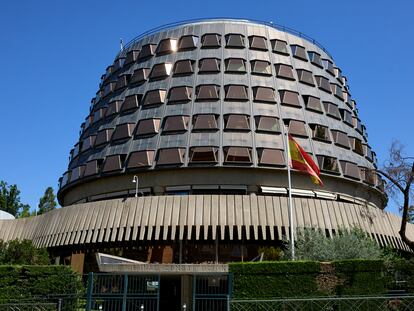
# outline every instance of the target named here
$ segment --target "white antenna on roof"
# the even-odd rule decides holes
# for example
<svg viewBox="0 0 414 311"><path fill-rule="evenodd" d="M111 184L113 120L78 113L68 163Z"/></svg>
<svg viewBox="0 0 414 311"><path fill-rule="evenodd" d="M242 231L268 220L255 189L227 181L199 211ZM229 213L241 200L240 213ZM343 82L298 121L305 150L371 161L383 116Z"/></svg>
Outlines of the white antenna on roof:
<svg viewBox="0 0 414 311"><path fill-rule="evenodd" d="M124 47L123 39L121 37L120 39L120 50L123 51Z"/></svg>

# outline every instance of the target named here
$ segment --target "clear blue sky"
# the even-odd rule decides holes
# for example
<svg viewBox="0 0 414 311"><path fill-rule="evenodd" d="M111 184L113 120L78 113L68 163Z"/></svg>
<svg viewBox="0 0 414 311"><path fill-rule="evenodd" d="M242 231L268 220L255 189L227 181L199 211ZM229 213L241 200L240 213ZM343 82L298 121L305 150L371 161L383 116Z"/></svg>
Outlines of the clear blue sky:
<svg viewBox="0 0 414 311"><path fill-rule="evenodd" d="M258 0L248 1L105 1L80 0L62 1L49 0L39 1L3 0L0 4L0 130L1 135L0 168L0 179L20 186L22 202L35 206L47 186L53 186L56 191L58 179L67 167L69 151L78 138L80 124L87 115L90 100L97 91L100 76L112 61L119 48L119 37L124 38L125 42L148 29L167 23L186 19L223 16L248 18L274 22L299 30L321 42L330 52L349 80L352 95L357 101L361 118L367 127L370 143L378 155L379 163L384 162L391 139L398 138L406 145L408 154L414 155L413 125L414 115L413 79L414 69L413 53L414 49L414 2L409 0L377 1L317 1L262 1Z"/></svg>

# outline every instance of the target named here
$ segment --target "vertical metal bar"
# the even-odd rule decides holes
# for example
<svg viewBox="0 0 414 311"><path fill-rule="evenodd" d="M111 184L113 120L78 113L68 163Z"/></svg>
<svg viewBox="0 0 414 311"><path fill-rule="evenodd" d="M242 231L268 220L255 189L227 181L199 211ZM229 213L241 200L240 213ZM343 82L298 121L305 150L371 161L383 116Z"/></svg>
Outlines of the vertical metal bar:
<svg viewBox="0 0 414 311"><path fill-rule="evenodd" d="M192 311L196 311L196 280L197 276L195 274L193 277L193 285L192 294L193 306Z"/></svg>
<svg viewBox="0 0 414 311"><path fill-rule="evenodd" d="M87 300L86 311L91 311L92 300L93 282L93 272L90 272L88 276L87 293Z"/></svg>
<svg viewBox="0 0 414 311"><path fill-rule="evenodd" d="M161 278L159 273L157 277L158 279L158 286L157 297L157 301L156 310L159 311L160 303L160 296L161 284L161 280L160 280Z"/></svg>
<svg viewBox="0 0 414 311"><path fill-rule="evenodd" d="M128 274L124 274L124 278L123 293L122 307L122 311L126 311L127 301L128 285Z"/></svg>
<svg viewBox="0 0 414 311"><path fill-rule="evenodd" d="M293 260L295 260L294 235L294 220L293 213L292 196L291 191L292 193L291 180L291 171L290 167L291 163L290 156L290 150L289 141L288 130L285 131L286 139L286 143L287 165L288 177L289 197L289 216L290 234L292 254L291 253L292 259Z"/></svg>

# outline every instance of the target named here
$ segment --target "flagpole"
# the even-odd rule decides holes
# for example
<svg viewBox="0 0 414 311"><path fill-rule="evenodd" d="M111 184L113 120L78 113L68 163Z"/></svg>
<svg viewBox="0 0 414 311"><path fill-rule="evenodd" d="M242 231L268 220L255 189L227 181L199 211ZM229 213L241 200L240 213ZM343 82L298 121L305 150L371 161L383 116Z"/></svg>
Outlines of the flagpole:
<svg viewBox="0 0 414 311"><path fill-rule="evenodd" d="M285 131L286 139L286 144L287 160L288 182L288 191L289 199L288 204L289 218L290 234L291 248L291 252L292 260L295 260L295 256L294 237L294 225L293 208L292 199L291 188L292 190L291 183L291 178L290 157L290 148L289 143L288 130Z"/></svg>

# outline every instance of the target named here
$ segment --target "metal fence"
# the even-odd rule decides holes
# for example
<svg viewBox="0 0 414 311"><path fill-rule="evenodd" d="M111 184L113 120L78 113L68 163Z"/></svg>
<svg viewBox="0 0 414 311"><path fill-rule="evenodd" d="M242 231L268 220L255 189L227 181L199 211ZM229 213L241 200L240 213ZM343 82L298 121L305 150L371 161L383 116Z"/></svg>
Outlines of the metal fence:
<svg viewBox="0 0 414 311"><path fill-rule="evenodd" d="M230 304L230 311L268 311L272 310L295 311L410 311L414 310L414 296L396 296L390 297L382 296L380 297L335 297L317 298L295 299L256 300L232 300Z"/></svg>
<svg viewBox="0 0 414 311"><path fill-rule="evenodd" d="M193 310L196 311L224 311L229 310L231 287L232 283L231 279L231 275L227 274L223 275L206 275L208 276L200 275L194 275L193 280Z"/></svg>
<svg viewBox="0 0 414 311"><path fill-rule="evenodd" d="M31 303L21 303L15 302L17 303L12 303L0 304L0 311L52 311L59 310L58 308L58 304L56 303L35 303L37 302Z"/></svg>

